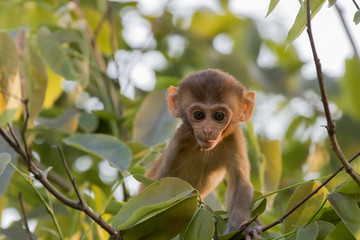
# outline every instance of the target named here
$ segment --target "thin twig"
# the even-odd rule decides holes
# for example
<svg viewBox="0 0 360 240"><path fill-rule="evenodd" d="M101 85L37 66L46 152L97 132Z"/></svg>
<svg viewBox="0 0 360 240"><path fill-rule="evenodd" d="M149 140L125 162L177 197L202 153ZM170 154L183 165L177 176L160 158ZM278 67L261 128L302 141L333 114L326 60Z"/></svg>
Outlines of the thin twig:
<svg viewBox="0 0 360 240"><path fill-rule="evenodd" d="M328 178L318 187L315 189L308 195L302 200L292 208L285 213L282 217L270 224L262 228L262 230L263 232L268 230L273 227L279 224L285 220L285 218L286 218L297 209L314 195L331 180L340 172L344 169L344 166L342 166ZM360 152L359 152L350 159L349 162L350 163L354 160L359 156L360 156Z"/></svg>
<svg viewBox="0 0 360 240"><path fill-rule="evenodd" d="M218 223L218 216L214 215L213 218L214 216L214 227L215 227L214 231L213 240L218 240L218 231L217 227Z"/></svg>
<svg viewBox="0 0 360 240"><path fill-rule="evenodd" d="M57 145L57 148L59 152L61 159L67 174L72 184L79 201L81 206L85 207L84 202L79 192L78 187L77 187L75 178L71 176L71 174L65 158L64 154L60 145Z"/></svg>
<svg viewBox="0 0 360 240"><path fill-rule="evenodd" d="M256 221L259 215L260 214L256 214L253 218L241 224L239 228L238 233L237 233L229 239L232 240L233 240L239 237L245 230L249 225Z"/></svg>
<svg viewBox="0 0 360 240"><path fill-rule="evenodd" d="M0 89L0 93L1 93L5 96L13 98L21 102L23 102L23 100L18 96L14 94L10 93L3 89Z"/></svg>
<svg viewBox="0 0 360 240"><path fill-rule="evenodd" d="M11 134L13 139L18 147L20 147L20 144L18 139L12 126L8 123L7 124L8 129Z"/></svg>
<svg viewBox="0 0 360 240"><path fill-rule="evenodd" d="M27 143L25 134L27 129L29 117L30 116L28 106L28 99L24 99L23 102L23 108L24 124L22 128L21 135L24 146L24 148L25 152L28 157L29 160L31 155L32 155ZM30 164L29 167L30 169Z"/></svg>
<svg viewBox="0 0 360 240"><path fill-rule="evenodd" d="M111 9L109 5L108 6L106 12L105 12L97 25L94 31L94 40L96 40L100 32L103 25L108 18L111 12Z"/></svg>
<svg viewBox="0 0 360 240"><path fill-rule="evenodd" d="M5 140L12 148L17 147L17 144L0 125L0 134Z"/></svg>
<svg viewBox="0 0 360 240"><path fill-rule="evenodd" d="M356 183L360 186L360 177L348 162L341 149L337 141L336 134L336 126L334 121L332 118L327 98L327 94L325 88L323 76L320 61L317 54L313 37L311 28L310 5L310 0L307 0L307 31L309 38L310 43L316 68L317 76L321 94L322 101L327 121L327 129L332 148L334 152L337 156L345 168L346 172L354 179Z"/></svg>
<svg viewBox="0 0 360 240"><path fill-rule="evenodd" d="M357 4L355 0L352 0L354 4L358 10L360 9L358 4Z"/></svg>
<svg viewBox="0 0 360 240"><path fill-rule="evenodd" d="M335 7L336 9L343 25L346 32L349 40L353 49L355 55L358 60L359 58L359 53L356 45L348 27L344 19L343 12L342 10L336 2Z"/></svg>
<svg viewBox="0 0 360 240"><path fill-rule="evenodd" d="M109 2L107 2L108 6L108 7L110 10L110 11L109 15L108 20L110 27L110 44L112 52L112 56L114 56L116 50L118 49L117 44L115 30L116 29L115 26L114 20L112 16L112 10ZM115 61L114 62L117 64Z"/></svg>
<svg viewBox="0 0 360 240"><path fill-rule="evenodd" d="M18 198L20 203L23 219L25 230L25 231L27 234L30 240L33 240L33 237L28 225L28 222L24 206L23 202L22 193L19 193Z"/></svg>

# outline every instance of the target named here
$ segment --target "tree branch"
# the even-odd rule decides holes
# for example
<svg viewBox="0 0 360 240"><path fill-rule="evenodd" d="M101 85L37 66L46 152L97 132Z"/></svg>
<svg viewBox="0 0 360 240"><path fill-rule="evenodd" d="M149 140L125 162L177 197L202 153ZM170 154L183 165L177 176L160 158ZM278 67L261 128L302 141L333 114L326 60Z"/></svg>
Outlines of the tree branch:
<svg viewBox="0 0 360 240"><path fill-rule="evenodd" d="M16 135L10 136L0 125L0 134L5 140L28 164L28 169L34 176L53 196L66 205L74 209L82 211L87 215L106 231L107 231L112 238L118 240L123 240L120 231L116 228L112 226L102 219L100 215L96 214L86 203L82 201L79 193L76 186L75 181L71 176L68 168L66 163L66 161L64 165L68 175L72 182L75 190L80 201L75 201L70 199L56 189L43 173L36 165L32 155L29 149L17 144ZM23 128L22 132L23 142L24 146L28 146L26 140L25 135L27 124L27 120L29 116L27 101L24 101L24 119L25 119ZM60 151L61 158L64 161L63 153ZM10 129L12 129L11 125L8 125Z"/></svg>
<svg viewBox="0 0 360 240"><path fill-rule="evenodd" d="M334 121L332 118L327 98L321 66L320 61L317 54L311 28L310 5L310 0L307 0L307 31L309 38L310 43L316 68L317 76L321 94L322 100L323 105L327 122L327 129L332 148L335 153L345 168L346 172L354 179L356 183L360 186L360 177L347 161L337 141L336 134L336 126Z"/></svg>
<svg viewBox="0 0 360 240"><path fill-rule="evenodd" d="M21 150L21 146L14 129L10 124L7 124L8 130L10 132L11 136L7 133L4 129L0 128L0 133L9 145L14 149L17 147ZM61 176L54 172L49 172L48 176L49 180L50 180L59 186L65 191L67 192L71 190L71 185L66 182ZM43 171L43 170L47 169L47 167L37 161L33 161L33 164L38 168ZM27 162L27 158L23 157L26 155L24 151L21 155L24 161L21 161L21 163L26 165L28 168L30 167L28 162ZM24 103L25 102L20 99L20 100L24 105ZM18 99L17 96L16 99Z"/></svg>

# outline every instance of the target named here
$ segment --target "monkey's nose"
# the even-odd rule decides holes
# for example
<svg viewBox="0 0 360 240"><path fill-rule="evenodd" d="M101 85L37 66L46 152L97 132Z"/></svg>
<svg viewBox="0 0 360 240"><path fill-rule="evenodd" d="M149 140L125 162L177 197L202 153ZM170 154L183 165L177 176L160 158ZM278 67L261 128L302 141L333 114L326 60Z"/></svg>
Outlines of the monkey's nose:
<svg viewBox="0 0 360 240"><path fill-rule="evenodd" d="M208 137L209 137L212 132L212 129L210 128L205 128L204 127L203 132L207 138Z"/></svg>

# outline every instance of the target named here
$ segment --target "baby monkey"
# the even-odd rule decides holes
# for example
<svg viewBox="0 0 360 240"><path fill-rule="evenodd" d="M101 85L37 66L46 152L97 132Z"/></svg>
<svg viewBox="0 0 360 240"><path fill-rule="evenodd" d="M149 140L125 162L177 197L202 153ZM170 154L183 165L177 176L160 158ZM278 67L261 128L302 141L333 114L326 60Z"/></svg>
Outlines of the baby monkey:
<svg viewBox="0 0 360 240"><path fill-rule="evenodd" d="M171 86L168 92L168 102L171 115L183 121L170 141L166 150L146 173L146 177L157 180L167 177L178 177L190 183L194 188L198 189L202 198L215 188L227 173L227 207L229 216L226 233L238 230L242 223L249 220L252 206L253 192L253 187L250 181L250 168L244 138L238 121L248 121L253 114L255 93L245 91L244 87L233 77L219 70L210 69L192 74L181 81L178 88ZM244 232L248 238L250 234L256 235L252 229Z"/></svg>

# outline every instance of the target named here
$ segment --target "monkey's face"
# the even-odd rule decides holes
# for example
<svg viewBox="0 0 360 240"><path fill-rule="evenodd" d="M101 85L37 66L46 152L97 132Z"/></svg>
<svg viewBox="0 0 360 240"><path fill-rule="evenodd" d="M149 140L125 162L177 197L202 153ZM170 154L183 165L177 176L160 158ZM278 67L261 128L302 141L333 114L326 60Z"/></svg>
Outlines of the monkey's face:
<svg viewBox="0 0 360 240"><path fill-rule="evenodd" d="M229 124L232 116L232 111L224 104L215 104L209 105L198 103L190 105L187 112L187 117L189 122L192 127L196 141L199 146L202 150L210 150L214 148L221 141L223 132Z"/></svg>

